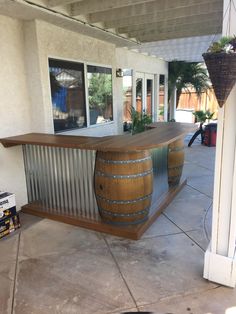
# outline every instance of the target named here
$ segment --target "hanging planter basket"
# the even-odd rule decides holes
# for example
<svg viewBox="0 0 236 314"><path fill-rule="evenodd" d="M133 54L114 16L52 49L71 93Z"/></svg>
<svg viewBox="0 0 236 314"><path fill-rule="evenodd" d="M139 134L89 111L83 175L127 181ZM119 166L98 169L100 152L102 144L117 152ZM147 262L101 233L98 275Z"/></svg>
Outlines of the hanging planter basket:
<svg viewBox="0 0 236 314"><path fill-rule="evenodd" d="M205 61L209 74L212 84L219 106L222 107L226 101L230 93L236 82L236 53L217 52L217 53L210 52L202 54Z"/></svg>

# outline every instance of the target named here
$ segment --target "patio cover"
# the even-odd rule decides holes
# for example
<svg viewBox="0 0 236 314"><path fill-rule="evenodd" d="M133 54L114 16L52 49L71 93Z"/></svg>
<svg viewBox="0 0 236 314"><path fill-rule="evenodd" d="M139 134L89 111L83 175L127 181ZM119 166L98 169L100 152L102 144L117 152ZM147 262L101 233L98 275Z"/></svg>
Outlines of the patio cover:
<svg viewBox="0 0 236 314"><path fill-rule="evenodd" d="M174 60L197 61L202 61L202 54L213 40L217 40L222 31L223 5L223 0L121 0L18 0L0 0L0 13L7 15L28 20L36 18L44 20L59 26L100 39L109 41L119 47L127 47L143 53L164 59L168 61Z"/></svg>

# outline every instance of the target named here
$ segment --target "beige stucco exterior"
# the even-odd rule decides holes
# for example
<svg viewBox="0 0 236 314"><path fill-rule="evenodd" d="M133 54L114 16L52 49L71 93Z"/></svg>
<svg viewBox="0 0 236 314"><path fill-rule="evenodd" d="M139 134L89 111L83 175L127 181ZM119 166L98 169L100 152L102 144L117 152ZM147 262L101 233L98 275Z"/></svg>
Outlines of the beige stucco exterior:
<svg viewBox="0 0 236 314"><path fill-rule="evenodd" d="M5 137L30 132L31 130L30 103L24 60L25 55L24 46L24 27L23 22L2 16L0 18L0 37L1 43L0 56L1 64L0 87L0 98L1 96L0 109L1 124L0 129L0 137ZM0 145L0 191L11 191L17 193L17 203L20 205L25 203L27 199L24 172L23 160L21 152L21 147L13 147L9 149L5 149Z"/></svg>

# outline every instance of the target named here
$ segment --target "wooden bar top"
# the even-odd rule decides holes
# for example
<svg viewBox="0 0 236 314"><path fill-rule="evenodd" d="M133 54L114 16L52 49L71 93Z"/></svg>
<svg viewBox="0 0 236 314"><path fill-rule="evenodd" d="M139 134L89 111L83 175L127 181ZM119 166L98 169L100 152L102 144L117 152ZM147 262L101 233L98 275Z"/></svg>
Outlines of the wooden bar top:
<svg viewBox="0 0 236 314"><path fill-rule="evenodd" d="M0 141L4 147L8 147L25 144L70 148L76 148L101 151L135 151L146 150L164 146L168 144L190 132L195 130L196 128L195 124L170 122L159 122L157 123L153 123L149 126L150 130L145 131L145 132L133 135L129 134L100 137L77 136L67 135L59 135L39 133L32 133L0 139Z"/></svg>

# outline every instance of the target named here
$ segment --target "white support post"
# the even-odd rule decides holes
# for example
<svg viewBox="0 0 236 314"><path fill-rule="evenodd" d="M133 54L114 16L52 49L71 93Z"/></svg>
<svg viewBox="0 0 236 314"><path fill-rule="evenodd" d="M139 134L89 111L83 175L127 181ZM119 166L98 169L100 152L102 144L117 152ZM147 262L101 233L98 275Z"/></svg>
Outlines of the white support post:
<svg viewBox="0 0 236 314"><path fill-rule="evenodd" d="M212 233L211 242L205 254L204 277L212 281L231 287L235 287L236 283L236 257L235 253L236 233L236 125L235 121L236 113L236 86L235 86L223 108L219 109L218 118L217 143L216 152L215 175L213 206ZM230 6L230 0L224 0L224 8L223 35L236 34L236 13ZM228 14L232 14L231 18Z"/></svg>
<svg viewBox="0 0 236 314"><path fill-rule="evenodd" d="M172 94L170 98L170 114L169 119L172 120L170 119L175 119L176 115L176 96L177 98L176 87Z"/></svg>
<svg viewBox="0 0 236 314"><path fill-rule="evenodd" d="M168 76L166 75L165 74L164 90L164 121L167 121L168 119Z"/></svg>
<svg viewBox="0 0 236 314"><path fill-rule="evenodd" d="M132 105L135 110L136 108L136 72L137 71L133 70L132 75Z"/></svg>
<svg viewBox="0 0 236 314"><path fill-rule="evenodd" d="M153 121L156 122L159 120L159 77L160 77L159 75L155 75L154 78L154 100L153 117Z"/></svg>

